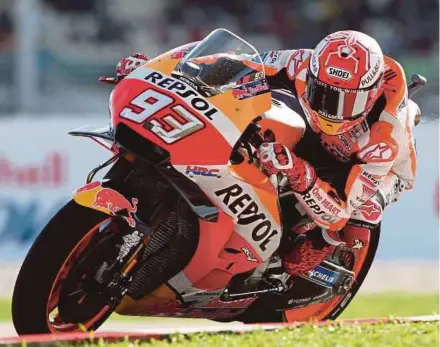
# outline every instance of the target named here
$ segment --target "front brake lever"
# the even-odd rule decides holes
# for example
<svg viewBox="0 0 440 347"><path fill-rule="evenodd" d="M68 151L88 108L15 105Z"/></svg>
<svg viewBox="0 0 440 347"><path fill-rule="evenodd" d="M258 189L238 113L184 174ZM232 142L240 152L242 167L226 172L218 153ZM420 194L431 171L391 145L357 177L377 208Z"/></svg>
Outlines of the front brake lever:
<svg viewBox="0 0 440 347"><path fill-rule="evenodd" d="M108 84L115 85L123 78L117 77L119 76L115 77L102 76L100 77L99 77L98 81Z"/></svg>
<svg viewBox="0 0 440 347"><path fill-rule="evenodd" d="M414 95L416 93L425 87L427 83L427 79L423 76L419 74L413 74L411 77L411 83L407 86L408 92L408 98L412 98Z"/></svg>

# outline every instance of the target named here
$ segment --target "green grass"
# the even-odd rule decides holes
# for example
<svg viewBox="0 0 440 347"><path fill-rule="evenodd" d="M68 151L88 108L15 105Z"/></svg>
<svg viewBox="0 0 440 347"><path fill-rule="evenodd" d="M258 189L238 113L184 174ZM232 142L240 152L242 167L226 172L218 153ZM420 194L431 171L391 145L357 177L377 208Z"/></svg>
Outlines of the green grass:
<svg viewBox="0 0 440 347"><path fill-rule="evenodd" d="M11 301L7 299L0 299L0 321L4 321L11 320Z"/></svg>
<svg viewBox="0 0 440 347"><path fill-rule="evenodd" d="M427 347L439 346L439 327L437 323L425 323L411 324L400 324L362 325L316 327L310 326L294 329L283 329L278 331L266 332L259 331L254 333L238 334L195 334L188 337L181 335L174 335L168 340L155 340L145 343L137 342L123 342L107 344L102 341L96 343L78 344L74 346L86 346L91 347L106 346L117 347L115 346L132 347L138 346L149 347L245 347L251 346L256 347L361 347L404 347L408 346Z"/></svg>
<svg viewBox="0 0 440 347"><path fill-rule="evenodd" d="M108 344L100 340L96 343L76 344L75 346L99 347L108 346L134 347L138 346L149 347L240 347L280 347L284 346L305 347L399 347L411 346L424 347L433 347L439 345L439 324L435 323L429 323L400 324L394 323L375 325L340 325L320 327L309 326L293 329L284 329L277 331L240 334L195 334L188 337L181 335L174 335L168 340L155 340L145 343L137 342L123 342ZM376 294L361 294L355 298L341 317L342 318L386 317L393 316L424 315L438 312L439 302L438 295L434 294L380 293ZM6 300L0 300L0 320L10 320L10 302ZM114 315L111 319L149 323L147 322L161 318L134 318ZM58 346L69 346L63 343Z"/></svg>
<svg viewBox="0 0 440 347"><path fill-rule="evenodd" d="M388 293L366 294L360 294L356 296L341 316L341 318L360 318L383 317L387 317L391 316L396 317L403 316L426 315L435 313L439 313L439 298L437 294L419 294L397 293L390 292ZM0 321L4 321L11 320L10 300L4 299L0 299ZM144 318L124 317L116 314L109 318L113 321L125 320L123 321L134 321L141 322L149 319Z"/></svg>
<svg viewBox="0 0 440 347"><path fill-rule="evenodd" d="M394 293L388 293L366 294L360 294L354 298L347 308L339 318L358 318L389 317L389 316L398 317L422 315L428 315L436 313L439 313L439 294L420 294Z"/></svg>

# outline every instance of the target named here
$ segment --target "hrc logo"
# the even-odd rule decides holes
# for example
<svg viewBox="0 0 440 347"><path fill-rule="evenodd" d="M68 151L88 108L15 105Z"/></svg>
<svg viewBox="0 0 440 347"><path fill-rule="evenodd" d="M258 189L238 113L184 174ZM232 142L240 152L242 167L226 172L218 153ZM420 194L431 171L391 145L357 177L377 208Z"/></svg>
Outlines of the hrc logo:
<svg viewBox="0 0 440 347"><path fill-rule="evenodd" d="M195 166L187 166L186 169L185 174L190 176L190 177L194 175L199 176L215 177L219 178L219 169L209 169L205 167Z"/></svg>

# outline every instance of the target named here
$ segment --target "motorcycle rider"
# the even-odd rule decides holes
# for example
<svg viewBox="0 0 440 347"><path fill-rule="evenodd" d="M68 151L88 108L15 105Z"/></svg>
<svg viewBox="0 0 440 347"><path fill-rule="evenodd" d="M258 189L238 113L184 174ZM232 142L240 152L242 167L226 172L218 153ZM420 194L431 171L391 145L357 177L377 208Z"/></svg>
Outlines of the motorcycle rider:
<svg viewBox="0 0 440 347"><path fill-rule="evenodd" d="M325 37L314 49L299 49L267 52L262 55L267 80L275 97L286 103L304 118L307 127L303 137L293 149L276 142L264 142L258 150L261 167L268 174L281 174L287 177L290 188L298 201L305 217L295 231L305 235L305 241L283 258L283 266L290 275L304 274L323 261L337 246L342 245L358 251L359 257L368 246L370 235L381 220L384 208L393 202L397 201L403 191L412 189L416 168L416 156L412 131L415 117L420 114L418 106L408 98L405 74L399 63L383 54L379 45L373 38L360 32L347 30L336 32ZM117 82L150 59L147 55L136 53L118 63L116 79L101 79L108 82ZM197 43L191 43L175 49L173 54L181 58Z"/></svg>

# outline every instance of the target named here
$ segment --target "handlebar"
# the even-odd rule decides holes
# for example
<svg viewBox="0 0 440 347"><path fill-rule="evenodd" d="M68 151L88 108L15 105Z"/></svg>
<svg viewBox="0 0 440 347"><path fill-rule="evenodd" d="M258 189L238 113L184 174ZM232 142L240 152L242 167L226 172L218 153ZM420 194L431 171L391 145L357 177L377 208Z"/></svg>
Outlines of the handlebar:
<svg viewBox="0 0 440 347"><path fill-rule="evenodd" d="M419 91L424 88L427 83L427 79L423 76L419 74L413 74L411 77L411 82L408 86L408 98L412 98L413 95Z"/></svg>

